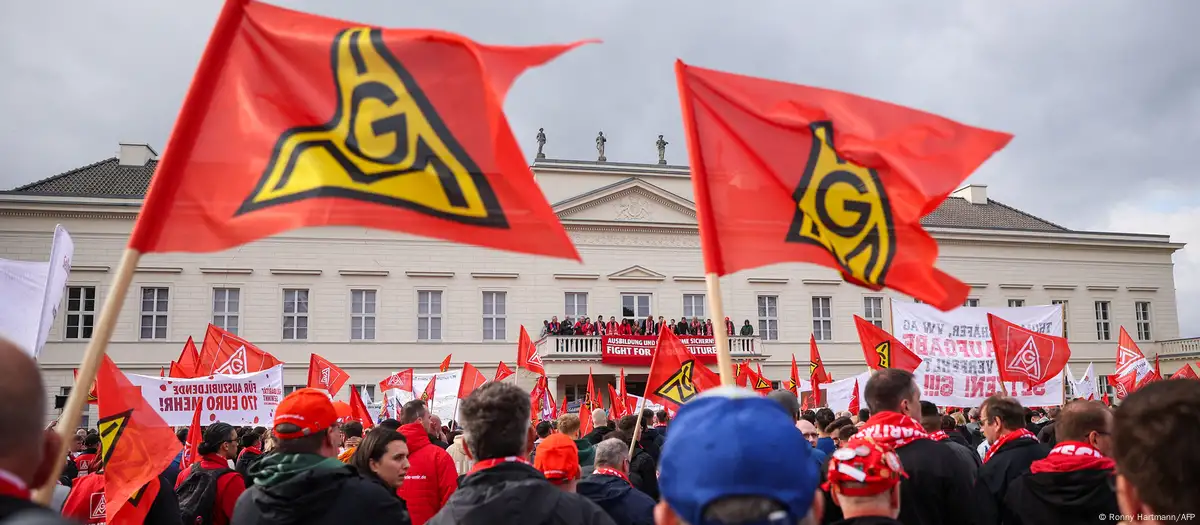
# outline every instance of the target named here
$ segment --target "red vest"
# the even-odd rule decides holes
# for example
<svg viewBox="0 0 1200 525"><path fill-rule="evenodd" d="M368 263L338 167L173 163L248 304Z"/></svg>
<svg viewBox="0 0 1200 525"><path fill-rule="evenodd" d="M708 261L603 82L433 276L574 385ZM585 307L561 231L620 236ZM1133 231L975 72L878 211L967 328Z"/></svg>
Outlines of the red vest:
<svg viewBox="0 0 1200 525"><path fill-rule="evenodd" d="M105 483L105 478L103 474L97 473L81 477L76 479L62 510L62 515L88 525L95 524L104 524L106 520Z"/></svg>
<svg viewBox="0 0 1200 525"><path fill-rule="evenodd" d="M78 470L77 478L85 476L96 470L95 465L98 459L96 453L82 453L75 458L75 463Z"/></svg>

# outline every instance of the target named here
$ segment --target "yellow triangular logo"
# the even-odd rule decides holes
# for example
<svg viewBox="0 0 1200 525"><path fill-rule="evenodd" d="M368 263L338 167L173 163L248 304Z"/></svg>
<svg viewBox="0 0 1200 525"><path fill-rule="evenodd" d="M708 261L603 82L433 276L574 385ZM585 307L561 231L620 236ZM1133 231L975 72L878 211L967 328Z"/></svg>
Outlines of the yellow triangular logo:
<svg viewBox="0 0 1200 525"><path fill-rule="evenodd" d="M885 190L875 170L853 164L840 158L833 146L834 131L832 123L826 121L811 124L812 141L807 165L793 196L797 208L786 241L817 245L830 253L844 274L870 286L882 286L895 253L895 241L892 213Z"/></svg>
<svg viewBox="0 0 1200 525"><path fill-rule="evenodd" d="M821 365L821 361L818 359L811 362L809 368L810 374L809 372L810 377L815 375L819 366Z"/></svg>
<svg viewBox="0 0 1200 525"><path fill-rule="evenodd" d="M324 125L291 128L280 136L259 183L234 215L240 215L272 206L319 197L339 197L400 207L471 225L508 228L507 220L485 175L451 133L412 75L385 46L381 29L364 28L343 29L332 42L332 68L338 97L334 117Z"/></svg>
<svg viewBox="0 0 1200 525"><path fill-rule="evenodd" d="M767 382L765 379L760 376L757 380L754 388L757 390L767 389L771 389L771 383Z"/></svg>
<svg viewBox="0 0 1200 525"><path fill-rule="evenodd" d="M99 435L102 443L101 457L104 465L106 465L130 420L133 410L117 413L101 419L97 422Z"/></svg>
<svg viewBox="0 0 1200 525"><path fill-rule="evenodd" d="M877 345L874 350L878 356L878 366L881 368L890 368L890 341L885 340Z"/></svg>
<svg viewBox="0 0 1200 525"><path fill-rule="evenodd" d="M689 360L681 364L680 369L661 385L654 390L655 394L669 400L681 405L693 398L698 394L693 380L694 360Z"/></svg>

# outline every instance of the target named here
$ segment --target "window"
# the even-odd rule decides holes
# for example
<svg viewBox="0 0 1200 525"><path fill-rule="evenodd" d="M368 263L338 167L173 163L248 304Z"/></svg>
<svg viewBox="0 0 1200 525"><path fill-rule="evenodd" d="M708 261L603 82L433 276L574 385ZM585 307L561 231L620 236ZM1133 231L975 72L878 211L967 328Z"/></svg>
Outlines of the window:
<svg viewBox="0 0 1200 525"><path fill-rule="evenodd" d="M1138 339L1144 341L1148 341L1152 339L1151 326L1151 315L1150 302L1144 301L1135 302L1136 329Z"/></svg>
<svg viewBox="0 0 1200 525"><path fill-rule="evenodd" d="M351 340L374 340L376 336L376 308L377 290L357 289L351 291Z"/></svg>
<svg viewBox="0 0 1200 525"><path fill-rule="evenodd" d="M644 318L650 315L651 294L621 294L622 304L622 317L638 320Z"/></svg>
<svg viewBox="0 0 1200 525"><path fill-rule="evenodd" d="M882 328L883 324L883 297L864 297L864 307L863 316L864 320L870 322L876 326Z"/></svg>
<svg viewBox="0 0 1200 525"><path fill-rule="evenodd" d="M758 328L759 336L764 340L778 340L778 296L765 296L761 295L757 297L758 307Z"/></svg>
<svg viewBox="0 0 1200 525"><path fill-rule="evenodd" d="M236 288L213 288L213 307L212 324L233 334L237 334L239 327L239 316L240 290Z"/></svg>
<svg viewBox="0 0 1200 525"><path fill-rule="evenodd" d="M969 298L965 301L963 306L968 307L978 307L979 305L979 299L977 298Z"/></svg>
<svg viewBox="0 0 1200 525"><path fill-rule="evenodd" d="M169 289L158 287L142 287L142 294L140 328L140 339L167 339L167 332Z"/></svg>
<svg viewBox="0 0 1200 525"><path fill-rule="evenodd" d="M284 385L284 396L290 395L290 394L299 389L306 388L306 385Z"/></svg>
<svg viewBox="0 0 1200 525"><path fill-rule="evenodd" d="M1008 307L1012 308L1021 307L1025 306L1025 299L1008 299Z"/></svg>
<svg viewBox="0 0 1200 525"><path fill-rule="evenodd" d="M486 291L483 294L483 341L506 341L506 292Z"/></svg>
<svg viewBox="0 0 1200 525"><path fill-rule="evenodd" d="M584 292L565 292L565 317L576 318L587 316L587 304L588 294Z"/></svg>
<svg viewBox="0 0 1200 525"><path fill-rule="evenodd" d="M442 291L418 291L418 340L433 341L440 341L442 337Z"/></svg>
<svg viewBox="0 0 1200 525"><path fill-rule="evenodd" d="M96 307L96 288L92 286L69 286L67 291L65 339L90 339L94 326Z"/></svg>
<svg viewBox="0 0 1200 525"><path fill-rule="evenodd" d="M831 301L831 297L812 297L813 334L816 341L832 341L832 324Z"/></svg>
<svg viewBox="0 0 1200 525"><path fill-rule="evenodd" d="M1110 317L1111 305L1109 301L1095 301L1096 328L1098 340L1105 341L1111 340L1111 332Z"/></svg>
<svg viewBox="0 0 1200 525"><path fill-rule="evenodd" d="M1051 303L1053 305L1061 305L1061 313L1063 329L1062 332L1062 336L1067 339L1068 335L1068 300L1052 300Z"/></svg>
<svg viewBox="0 0 1200 525"><path fill-rule="evenodd" d="M283 340L307 340L309 301L309 289L284 289L283 319Z"/></svg>
<svg viewBox="0 0 1200 525"><path fill-rule="evenodd" d="M705 294L685 294L683 297L683 316L687 318L705 318Z"/></svg>
<svg viewBox="0 0 1200 525"><path fill-rule="evenodd" d="M370 399L364 399L363 401L366 403L371 403L375 401L375 396L376 384L353 384L350 385L355 393L361 392L365 390L366 394Z"/></svg>

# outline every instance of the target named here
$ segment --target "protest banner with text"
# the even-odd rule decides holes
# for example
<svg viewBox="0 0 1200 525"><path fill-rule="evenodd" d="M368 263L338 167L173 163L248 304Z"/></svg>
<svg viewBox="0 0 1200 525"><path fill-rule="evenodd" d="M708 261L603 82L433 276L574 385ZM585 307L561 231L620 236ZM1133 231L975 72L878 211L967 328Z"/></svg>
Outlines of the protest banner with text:
<svg viewBox="0 0 1200 525"><path fill-rule="evenodd" d="M645 336L618 335L614 336L603 336L601 349L602 355L602 363L611 365L626 366L650 366L654 349L657 342L658 336ZM717 362L714 336L687 336L677 336L687 348L701 363L712 364Z"/></svg>
<svg viewBox="0 0 1200 525"><path fill-rule="evenodd" d="M233 375L216 375L190 379L133 375L128 375L130 382L140 388L147 403L171 426L186 426L191 424L197 403L203 403L201 423L205 425L218 421L234 425L268 426L274 417L275 410L283 396L282 364L269 369L249 374Z"/></svg>

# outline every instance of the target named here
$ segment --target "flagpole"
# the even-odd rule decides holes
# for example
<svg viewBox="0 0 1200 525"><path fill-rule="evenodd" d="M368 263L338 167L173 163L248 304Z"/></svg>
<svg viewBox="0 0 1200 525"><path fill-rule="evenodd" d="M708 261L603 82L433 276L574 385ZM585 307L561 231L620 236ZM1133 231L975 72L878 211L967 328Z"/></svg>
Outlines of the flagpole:
<svg viewBox="0 0 1200 525"><path fill-rule="evenodd" d="M713 330L717 356L718 370L722 386L733 386L735 382L729 345L729 337L726 330ZM708 272L705 277L709 305L712 317L718 319L724 319L725 315L721 295L720 282L718 274L714 272Z"/></svg>
<svg viewBox="0 0 1200 525"><path fill-rule="evenodd" d="M74 433L81 420L81 413L84 408L88 393L94 383L99 366L104 356L141 255L137 250L126 248L116 271L108 293L81 362L61 417L56 428L60 441L58 457L63 458L67 457ZM33 501L44 506L49 504L56 483L64 465L64 461L55 461L45 484L41 487L36 488Z"/></svg>

